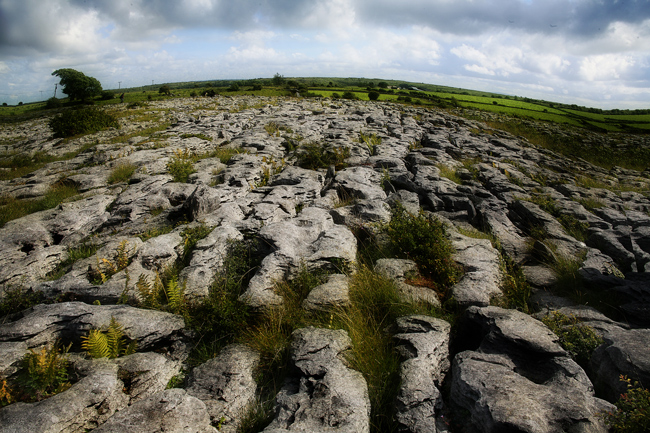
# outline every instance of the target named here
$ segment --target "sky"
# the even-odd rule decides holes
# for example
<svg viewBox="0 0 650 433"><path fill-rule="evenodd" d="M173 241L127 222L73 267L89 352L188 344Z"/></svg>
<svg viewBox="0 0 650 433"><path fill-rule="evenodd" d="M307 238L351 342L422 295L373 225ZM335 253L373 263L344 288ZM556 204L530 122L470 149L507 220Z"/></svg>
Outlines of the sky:
<svg viewBox="0 0 650 433"><path fill-rule="evenodd" d="M269 78L278 73L286 77L358 77L401 80L451 86L601 108L650 108L650 0L0 0L0 103L32 102L52 97L58 79L50 74L58 68L72 68L98 79L105 90L173 82L230 79Z"/></svg>

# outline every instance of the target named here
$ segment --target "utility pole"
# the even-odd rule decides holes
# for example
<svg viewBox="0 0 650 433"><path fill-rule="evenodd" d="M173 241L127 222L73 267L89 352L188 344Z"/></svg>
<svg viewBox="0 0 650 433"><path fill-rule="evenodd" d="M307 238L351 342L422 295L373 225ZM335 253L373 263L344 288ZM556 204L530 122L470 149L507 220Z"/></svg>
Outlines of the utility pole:
<svg viewBox="0 0 650 433"><path fill-rule="evenodd" d="M121 81L118 81L118 90L120 90L121 86Z"/></svg>

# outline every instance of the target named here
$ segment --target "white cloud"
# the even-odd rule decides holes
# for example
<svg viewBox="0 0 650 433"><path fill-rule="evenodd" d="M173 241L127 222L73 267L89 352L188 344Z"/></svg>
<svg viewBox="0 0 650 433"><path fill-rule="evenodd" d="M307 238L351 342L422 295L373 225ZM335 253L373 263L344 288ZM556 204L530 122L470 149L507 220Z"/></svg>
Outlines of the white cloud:
<svg viewBox="0 0 650 433"><path fill-rule="evenodd" d="M617 80L636 64L631 56L611 54L600 55L590 56L582 60L580 67L580 74L582 78L588 81L596 81Z"/></svg>

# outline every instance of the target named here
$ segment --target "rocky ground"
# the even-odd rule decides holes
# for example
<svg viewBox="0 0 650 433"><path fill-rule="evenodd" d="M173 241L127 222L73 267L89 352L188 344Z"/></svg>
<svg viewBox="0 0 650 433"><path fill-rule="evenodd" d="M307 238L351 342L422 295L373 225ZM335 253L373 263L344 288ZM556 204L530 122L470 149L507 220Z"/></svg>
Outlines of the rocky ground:
<svg viewBox="0 0 650 433"><path fill-rule="evenodd" d="M206 297L223 264L230 240L257 237L270 247L241 298L256 310L283 303L273 283L294 277L301 267L354 270L358 246L351 227L373 227L391 220L390 205L399 202L413 214L422 209L445 221L464 275L450 291L461 313L454 333L448 322L423 315L399 318L394 338L403 360L394 422L405 432L465 431L470 432L607 432L598 412L609 411L624 387L620 374L650 385L650 278L650 200L642 191L650 189L648 174L617 168L607 170L535 147L523 139L441 111L377 102L219 97L155 101L139 107L116 106L122 127L68 140L53 139L46 117L0 126L0 153L41 152L61 156L84 149L73 158L49 163L29 175L0 182L0 196L36 200L57 184L73 185L80 193L55 208L12 220L0 229L0 281L4 299L18 290L41 293L46 302L7 317L0 327L0 379L13 376L26 352L57 341L78 342L90 329L106 327L113 316L139 348L135 354L113 359L85 359L77 344L68 355L79 377L69 390L35 403L12 403L0 409L0 432L81 432L236 431L243 415L256 400L259 354L245 345L230 345L212 359L188 372L182 388L166 389L168 382L185 368L191 337L181 315L120 304L126 297L139 301L135 283L183 260L186 229L209 226L209 234L197 243L179 277L187 298L196 302ZM290 359L293 374L276 396L275 417L264 432L370 431L370 401L364 376L349 367L345 355L352 341L344 330L307 327L293 332ZM553 309L580 318L604 339L583 370L539 319ZM502 307L505 258L521 268L532 288L533 315ZM575 303L581 298L552 290L560 276L554 263L579 260L584 300L592 294L613 304L611 310ZM348 303L347 275L335 274L306 297L304 309L327 310ZM397 281L405 297L440 305L436 292L407 284L403 276L414 267L413 262L388 258L376 262L376 270ZM346 166L309 169L296 166L296 146L314 142L345 157ZM188 154L200 155L187 182L174 182L167 163ZM55 272L80 243L97 247L92 256L75 261L61 276ZM111 181L113 170L122 165L136 166L129 181ZM213 150L231 147L239 152L224 165ZM475 236L476 229L491 233L501 246Z"/></svg>

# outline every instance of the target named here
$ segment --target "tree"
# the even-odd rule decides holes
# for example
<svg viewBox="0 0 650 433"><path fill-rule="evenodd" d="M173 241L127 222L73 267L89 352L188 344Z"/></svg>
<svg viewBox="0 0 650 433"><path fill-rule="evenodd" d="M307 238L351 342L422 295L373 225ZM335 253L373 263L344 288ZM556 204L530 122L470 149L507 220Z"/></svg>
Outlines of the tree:
<svg viewBox="0 0 650 433"><path fill-rule="evenodd" d="M277 73L276 73L273 78L272 81L274 85L279 86L283 85L285 83L285 79L281 74Z"/></svg>
<svg viewBox="0 0 650 433"><path fill-rule="evenodd" d="M381 88L387 88L388 86L388 84L387 83L382 81L383 82L379 82L378 87Z"/></svg>
<svg viewBox="0 0 650 433"><path fill-rule="evenodd" d="M375 91L372 91L368 93L368 96L370 100L376 100L378 99L380 95L379 93Z"/></svg>
<svg viewBox="0 0 650 433"><path fill-rule="evenodd" d="M159 93L162 94L166 95L170 95L171 91L169 85L165 84L159 88Z"/></svg>
<svg viewBox="0 0 650 433"><path fill-rule="evenodd" d="M83 101L101 93L102 87L99 81L93 77L89 77L82 73L73 69L66 68L64 69L58 69L51 74L60 78L60 83L63 87L62 92L68 95L71 100L78 100Z"/></svg>

